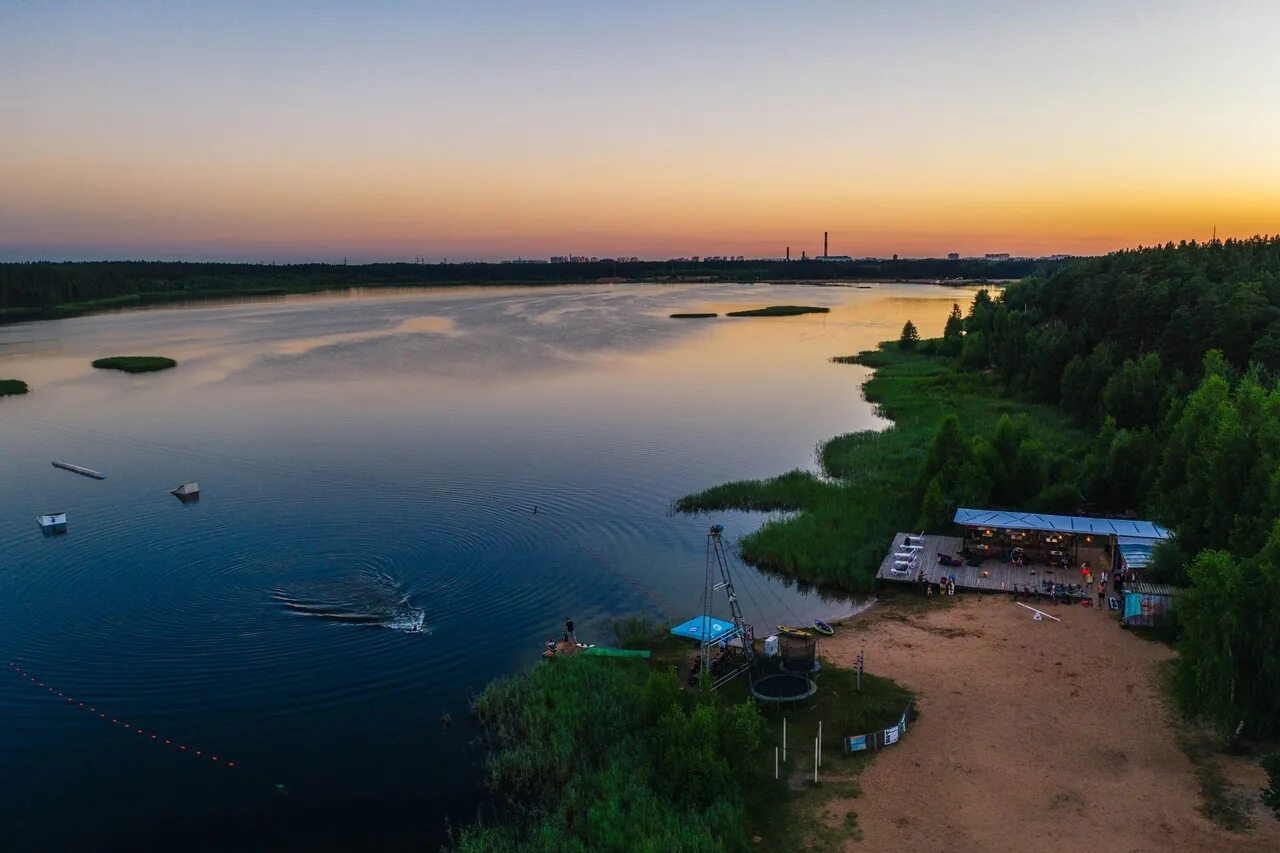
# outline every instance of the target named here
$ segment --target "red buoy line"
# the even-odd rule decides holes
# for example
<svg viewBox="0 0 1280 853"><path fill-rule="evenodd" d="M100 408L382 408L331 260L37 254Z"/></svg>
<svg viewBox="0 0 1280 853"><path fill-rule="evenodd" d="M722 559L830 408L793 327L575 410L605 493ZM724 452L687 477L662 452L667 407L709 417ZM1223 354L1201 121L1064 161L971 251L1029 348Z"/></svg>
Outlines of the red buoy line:
<svg viewBox="0 0 1280 853"><path fill-rule="evenodd" d="M11 661L8 667L33 686L45 690L51 695L64 699L67 704L86 711L104 721L122 728L127 731L132 731L157 744L167 746L197 758L230 768L238 766L236 762L214 754L206 750L187 745L145 730L112 716L108 712L80 701L33 676Z"/></svg>

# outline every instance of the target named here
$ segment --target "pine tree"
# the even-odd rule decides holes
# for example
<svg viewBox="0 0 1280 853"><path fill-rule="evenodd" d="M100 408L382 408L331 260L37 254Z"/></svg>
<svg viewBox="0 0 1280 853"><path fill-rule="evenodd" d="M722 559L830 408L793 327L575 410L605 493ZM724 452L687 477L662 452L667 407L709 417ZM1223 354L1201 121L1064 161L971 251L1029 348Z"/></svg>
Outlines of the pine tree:
<svg viewBox="0 0 1280 853"><path fill-rule="evenodd" d="M914 350L920 341L918 330L909 319L904 325L899 340L899 347L903 350Z"/></svg>

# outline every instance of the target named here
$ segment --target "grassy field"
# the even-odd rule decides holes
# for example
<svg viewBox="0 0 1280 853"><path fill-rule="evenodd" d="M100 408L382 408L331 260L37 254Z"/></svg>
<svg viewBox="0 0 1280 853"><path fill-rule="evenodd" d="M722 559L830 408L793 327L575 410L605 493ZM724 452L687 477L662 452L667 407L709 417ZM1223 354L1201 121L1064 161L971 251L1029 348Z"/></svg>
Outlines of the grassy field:
<svg viewBox="0 0 1280 853"><path fill-rule="evenodd" d="M167 357L149 356L114 356L94 360L91 366L101 369L112 369L132 373L152 372L168 369L176 366L177 362Z"/></svg>
<svg viewBox="0 0 1280 853"><path fill-rule="evenodd" d="M830 309L826 307L786 305L778 305L761 308L727 312L726 316L733 317L758 317L791 316L814 313L827 313Z"/></svg>
<svg viewBox="0 0 1280 853"><path fill-rule="evenodd" d="M1059 409L1008 398L991 375L962 369L952 359L903 351L891 343L876 350L834 360L841 363L860 364L877 369L865 385L865 395L893 425L884 430L856 432L835 437L821 446L819 462L828 479L799 469L768 480L731 482L679 499L675 509L684 512L710 512L727 509L795 511L792 515L771 521L738 542L742 557L753 565L831 587L854 591L872 590L875 573L894 534L914 527L920 510L915 483L931 441L946 413L956 413L965 434L989 434L1002 414L1025 414L1031 421L1034 434L1050 449L1064 450L1084 440Z"/></svg>
<svg viewBox="0 0 1280 853"><path fill-rule="evenodd" d="M668 316L673 319L693 319L716 318L719 314L712 312L688 312L684 313L674 313Z"/></svg>
<svg viewBox="0 0 1280 853"><path fill-rule="evenodd" d="M0 379L0 396L19 395L28 393L29 389L27 385L24 381L15 379Z"/></svg>

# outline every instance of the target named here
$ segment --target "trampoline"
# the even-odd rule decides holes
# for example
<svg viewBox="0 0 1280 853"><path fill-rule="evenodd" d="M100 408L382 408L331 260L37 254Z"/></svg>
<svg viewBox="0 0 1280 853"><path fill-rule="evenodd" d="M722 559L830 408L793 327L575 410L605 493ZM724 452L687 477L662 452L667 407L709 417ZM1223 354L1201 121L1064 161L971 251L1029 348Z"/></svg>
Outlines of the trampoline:
<svg viewBox="0 0 1280 853"><path fill-rule="evenodd" d="M811 697L817 690L817 684L806 676L789 673L778 673L755 679L751 685L751 693L758 701L777 703L797 701Z"/></svg>
<svg viewBox="0 0 1280 853"><path fill-rule="evenodd" d="M780 668L784 673L805 677L815 672L820 668L816 656L817 639L811 635L802 636L787 634L779 636Z"/></svg>

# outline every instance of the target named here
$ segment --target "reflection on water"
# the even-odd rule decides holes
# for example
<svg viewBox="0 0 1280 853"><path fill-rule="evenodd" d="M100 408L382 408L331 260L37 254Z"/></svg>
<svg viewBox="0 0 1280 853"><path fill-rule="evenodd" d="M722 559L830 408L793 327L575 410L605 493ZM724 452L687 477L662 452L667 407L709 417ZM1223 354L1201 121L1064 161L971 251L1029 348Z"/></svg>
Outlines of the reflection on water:
<svg viewBox="0 0 1280 853"><path fill-rule="evenodd" d="M496 676L534 664L544 638L572 614L581 638L606 643L609 618L638 611L681 622L701 608L706 518L670 515L671 500L714 483L812 466L815 442L880 422L858 392L867 370L828 362L896 335L908 317L926 334L938 334L953 301L967 301L970 292L890 284L870 289L792 286L628 285L380 291L126 313L0 327L0 375L27 379L34 393L0 401L0 645L10 660L148 730L170 732L237 757L236 774L219 775L72 714L15 680L0 679L1 832L15 850L46 847L340 849L431 845L473 813L479 776L466 725L466 698ZM735 584L748 619L760 625L838 618L857 604L744 569ZM831 313L787 318L669 320L670 312L733 309L783 303L828 305ZM93 357L134 353L174 356L177 369L138 377L90 368ZM70 513L74 535L45 539L30 518L52 506ZM104 482L58 474L48 460L67 457L112 475ZM761 514L718 513L731 541L761 524ZM167 493L174 483L194 481L205 491L201 503L183 507ZM458 722L446 732L431 724L445 713Z"/></svg>

